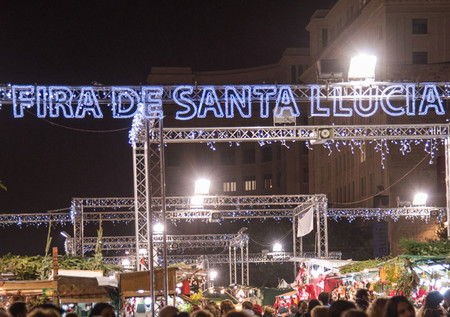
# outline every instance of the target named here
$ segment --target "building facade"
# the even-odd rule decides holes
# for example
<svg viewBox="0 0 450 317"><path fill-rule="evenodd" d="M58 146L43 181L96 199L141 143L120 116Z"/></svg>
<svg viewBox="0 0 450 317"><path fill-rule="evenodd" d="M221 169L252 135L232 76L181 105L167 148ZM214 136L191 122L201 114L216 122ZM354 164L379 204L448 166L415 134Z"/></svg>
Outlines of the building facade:
<svg viewBox="0 0 450 317"><path fill-rule="evenodd" d="M450 2L442 0L340 0L329 10L320 10L316 11L307 27L310 34L310 48L312 64L301 76L302 81L312 83L320 83L346 80L346 74L351 57L363 53L377 56L375 81L405 82L448 81L450 72ZM380 144L366 142L358 149L344 148L329 155L329 149L318 149L311 152L309 162L311 192L326 192L332 207L393 207L409 205L418 191L428 193L428 206L445 206L445 183L440 175L445 174L442 163L444 154L442 146L433 159L423 150L425 142L411 146L412 152L405 155L399 151L401 144L386 143ZM389 242L391 254L395 255L401 252L398 242L402 237L413 238L419 240L436 239L436 219L431 218L429 223L417 220L413 223L409 220L402 219L395 223L391 221L389 225ZM369 118L355 117L348 119L312 118L308 124L319 125L341 124L348 125L387 125L449 122L447 116L428 115L423 117L394 118L381 114ZM447 114L449 110L449 103L445 104ZM384 255L379 252L375 251L375 255Z"/></svg>
<svg viewBox="0 0 450 317"><path fill-rule="evenodd" d="M166 185L168 195L193 195L193 183L199 178L208 178L211 182L211 193L221 195L256 195L309 194L308 150L302 142L291 144L288 147L276 142L268 144L251 142L247 143L243 142L239 144L218 143L209 145L203 144L169 144L166 149L167 154ZM152 68L147 80L148 84L171 85L187 84L192 85L259 84L274 84L278 83L291 84L298 83L300 74L310 66L309 49L291 48L286 50L278 63L257 67L224 71L194 72L189 68L177 68L173 67L163 68ZM190 122L184 121L175 121L173 115L166 115L164 125L180 127L187 124L198 126L204 125L211 126L264 126L277 124L272 117L268 119L255 119L260 116L256 113L251 119L237 118L225 120L219 120L211 118ZM307 124L303 122L297 124Z"/></svg>
<svg viewBox="0 0 450 317"><path fill-rule="evenodd" d="M212 193L227 195L248 195L326 193L331 207L347 208L358 207L399 207L411 204L416 192L426 192L429 196L427 205L445 207L445 174L443 160L444 150L440 144L433 158L424 149L426 141L417 144L408 144L406 154L399 149L406 144L385 142L365 142L355 146L326 147L317 143L311 152L302 141L290 144L290 150L280 144L242 144L238 145L218 144L208 146L200 144L168 145L167 180L168 195L191 195L195 178L206 177L212 180ZM446 0L338 0L330 10L316 10L307 26L310 36L310 49L287 49L278 63L259 67L224 71L194 72L189 68L153 68L147 79L148 84L188 84L195 85L324 83L346 81L350 58L360 53L378 56L375 81L410 82L449 81L450 67L450 2ZM401 253L398 241L403 237L421 240L436 238L437 219L433 218L428 221L401 219L396 222L373 222L373 256ZM390 117L380 112L371 117L331 118L308 117L304 115L295 122L299 125L387 125L449 122L447 116L435 116L399 118ZM251 126L276 124L270 120L233 119L232 126ZM196 124L178 121L164 123L170 125ZM210 119L208 126L223 125ZM446 102L446 113L450 112Z"/></svg>

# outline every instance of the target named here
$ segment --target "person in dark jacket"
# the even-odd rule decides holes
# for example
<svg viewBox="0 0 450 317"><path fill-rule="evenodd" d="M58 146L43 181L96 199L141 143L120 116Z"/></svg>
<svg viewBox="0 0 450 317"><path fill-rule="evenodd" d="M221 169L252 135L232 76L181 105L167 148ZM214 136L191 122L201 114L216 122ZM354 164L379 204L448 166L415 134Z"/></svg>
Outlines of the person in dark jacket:
<svg viewBox="0 0 450 317"><path fill-rule="evenodd" d="M356 298L355 303L358 309L359 309L365 312L369 306L369 293L367 289L358 289L356 293Z"/></svg>

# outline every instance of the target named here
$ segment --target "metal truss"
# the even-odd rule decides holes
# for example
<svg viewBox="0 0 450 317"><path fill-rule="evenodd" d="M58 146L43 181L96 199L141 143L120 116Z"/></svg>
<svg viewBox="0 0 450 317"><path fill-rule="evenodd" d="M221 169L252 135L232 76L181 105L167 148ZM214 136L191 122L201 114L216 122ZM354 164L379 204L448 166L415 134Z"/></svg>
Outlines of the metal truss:
<svg viewBox="0 0 450 317"><path fill-rule="evenodd" d="M237 241L243 240L248 242L248 235L232 234L206 234L202 235L166 235L169 249L173 250L177 249L220 248L230 247L232 245L236 245ZM112 237L102 237L101 244L102 242L102 249L106 250L123 251L131 251L136 250L136 236L114 236ZM97 237L83 237L84 252L94 251L97 241ZM153 235L153 246L160 249L163 245L163 239L162 235Z"/></svg>
<svg viewBox="0 0 450 317"><path fill-rule="evenodd" d="M150 227L149 222L150 212L148 194L149 187L148 178L148 149L147 142L133 144L134 172L134 199L125 199L126 206L134 206L135 232L135 253L139 255L139 250L149 250L151 245L149 240L150 232L149 234ZM100 200L94 199L92 201L84 200L83 203L97 207L108 208L110 204L116 205L114 204L118 202L113 199ZM137 269L142 270L146 269L145 261L136 261Z"/></svg>
<svg viewBox="0 0 450 317"><path fill-rule="evenodd" d="M357 218L382 220L388 218L392 219L395 221L402 217L404 217L408 219L419 218L426 220L430 219L430 217L435 217L442 220L446 215L447 211L445 207L402 207L400 208L341 208L331 208L327 210L327 217L337 221L344 218L350 220Z"/></svg>
<svg viewBox="0 0 450 317"><path fill-rule="evenodd" d="M261 206L276 205L286 205L295 206L302 203L321 202L326 202L326 195L322 194L317 194L313 195L283 195L265 196L261 195L241 196L204 196L204 206L236 206L257 205ZM111 197L113 198L74 198L73 201L83 206L86 211L89 208L95 209L104 208L120 210L127 207L130 211L134 206L135 202L134 198L127 197L123 198ZM166 202L167 208L191 208L191 196L171 196L166 198ZM152 205L160 207L161 205L161 198L157 196L151 199Z"/></svg>
<svg viewBox="0 0 450 317"><path fill-rule="evenodd" d="M268 253L249 253L248 258L248 262L252 264L281 263L291 262L293 258L293 252L270 252ZM189 265L198 263L200 256L198 255L192 255L184 254L182 255L168 255L168 263L172 265L173 264L184 263ZM203 256L208 259L210 266L215 265L230 264L230 259L229 254L220 253L222 254L209 254ZM135 258L132 254L127 256L108 256L104 257L104 262L112 264L121 264L124 259L128 259L132 264L135 260ZM329 259L333 259L340 260L342 256L342 252L329 252ZM315 252L308 252L298 255L303 258L315 258L316 256ZM237 254L237 262L240 267L242 262L239 254Z"/></svg>
<svg viewBox="0 0 450 317"><path fill-rule="evenodd" d="M281 142L292 141L315 141L320 139L319 131L326 129L330 130L333 139L342 141L363 140L395 140L418 139L442 139L450 136L450 124L441 124L390 125L360 125L350 126L346 125L314 126L280 126L248 127L218 127L170 128L165 128L163 132L163 138L165 143L187 143L210 142L258 142L277 141ZM159 132L152 130L150 142L158 142L159 138Z"/></svg>
<svg viewBox="0 0 450 317"><path fill-rule="evenodd" d="M76 255L81 255L83 251L83 241L82 241L84 234L83 210L83 205L76 201L72 201L71 209L70 212L73 223L74 237L74 243L72 244L74 251Z"/></svg>
<svg viewBox="0 0 450 317"><path fill-rule="evenodd" d="M401 207L399 208L331 208L327 209L327 218L335 220L359 218L380 220L389 218L395 220L399 219L400 217L429 219L431 216L441 218L446 215L446 207ZM228 211L214 210L204 210L199 213L195 211L183 210L179 210L167 213L169 220L191 220L194 218L205 220L210 220L211 214L217 212L222 212L222 217L217 220L225 220L255 218L263 219L276 218L292 218L292 209L277 209L252 209ZM50 222L63 224L70 223L74 223L73 215L69 213L25 213L21 214L0 214L0 225L37 225ZM107 221L116 222L130 222L135 221L135 214L131 211L89 211L83 213L83 222L90 222Z"/></svg>
<svg viewBox="0 0 450 317"><path fill-rule="evenodd" d="M19 226L29 224L39 224L52 222L53 223L57 223L61 224L72 223L72 219L71 214L67 212L63 213L59 212L60 213L34 213L12 214L0 214L0 225L9 225L14 224Z"/></svg>
<svg viewBox="0 0 450 317"><path fill-rule="evenodd" d="M335 90L340 89L339 97L345 100L352 100L357 96L365 99L374 98L374 96L382 96L382 92L387 88L396 86L411 87L415 88L416 96L422 96L424 88L428 83L404 83L380 82L371 82L369 83L332 83L324 85L234 85L201 86L199 85L192 86L192 92L189 96L190 99L196 101L200 100L205 87L213 88L219 100L224 101L226 94L226 90L231 86L239 90L246 88L257 88L284 87L289 86L292 91L295 100L301 102L309 102L312 96L318 99L329 100L333 98L337 98ZM86 87L92 91L99 103L112 105L113 88L126 89L132 95L139 96L139 99L146 99L142 94L144 88L162 88L161 98L163 102L168 102L173 101L173 92L180 86L128 86L124 87L104 86L63 86L71 91L73 100L78 101ZM14 85L2 85L0 88L0 102L7 104L12 103L14 98L13 89ZM437 90L438 94L444 98L449 97L450 83L446 82L433 83ZM29 94L46 94L49 86L35 86L30 85L21 87L29 87L34 88L34 92ZM407 98L405 94L396 93L395 95L390 96L391 100ZM49 96L41 97L41 102Z"/></svg>
<svg viewBox="0 0 450 317"><path fill-rule="evenodd" d="M78 221L74 221L74 212L68 213L42 213L4 214L0 214L0 225L37 225L51 222L63 224L71 223L80 227L82 222L96 222L100 221L125 222L130 222L135 221L135 214L131 211L113 211L94 211L84 212ZM381 220L386 218L396 220L401 217L410 218L420 218L426 220L433 216L443 220L446 214L446 207L401 207L399 208L331 208L327 209L327 218L335 220L346 219L351 220L357 218ZM191 220L195 218L203 220L210 220L211 214L221 212L223 217L218 218L217 221L224 220L256 218L262 219L275 218L293 218L293 223L295 223L291 209L281 209L253 209L228 211L212 210L204 210L199 215L196 211L182 210L168 213L168 220ZM300 248L297 253L302 253ZM77 207L79 210L82 206Z"/></svg>

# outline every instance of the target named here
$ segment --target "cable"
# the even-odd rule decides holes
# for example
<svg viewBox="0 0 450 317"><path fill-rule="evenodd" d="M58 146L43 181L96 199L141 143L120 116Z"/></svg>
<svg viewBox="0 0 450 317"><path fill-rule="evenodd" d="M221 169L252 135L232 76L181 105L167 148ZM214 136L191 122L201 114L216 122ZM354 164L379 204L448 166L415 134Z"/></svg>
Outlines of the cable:
<svg viewBox="0 0 450 317"><path fill-rule="evenodd" d="M380 194L386 191L395 185L406 177L420 165L430 154L428 154L419 162L405 174L400 178L389 186L376 194L368 197L369 198L362 199L358 201L348 202L328 202L329 204L344 205L352 205L358 203L367 201Z"/></svg>
<svg viewBox="0 0 450 317"><path fill-rule="evenodd" d="M90 133L110 133L123 131L128 130L131 128L129 127L124 128L109 130L92 130L76 128L71 127L55 123L51 121L44 118L38 118L35 114L30 111L26 109L24 110L31 114L37 118L42 120L52 125L62 128L74 131Z"/></svg>
<svg viewBox="0 0 450 317"><path fill-rule="evenodd" d="M260 243L252 238L250 238L251 241L261 246L267 246L265 247L271 246L274 244L272 243L267 244L263 243ZM291 228L282 238L278 239L278 241L282 241L288 237L291 233L293 229Z"/></svg>

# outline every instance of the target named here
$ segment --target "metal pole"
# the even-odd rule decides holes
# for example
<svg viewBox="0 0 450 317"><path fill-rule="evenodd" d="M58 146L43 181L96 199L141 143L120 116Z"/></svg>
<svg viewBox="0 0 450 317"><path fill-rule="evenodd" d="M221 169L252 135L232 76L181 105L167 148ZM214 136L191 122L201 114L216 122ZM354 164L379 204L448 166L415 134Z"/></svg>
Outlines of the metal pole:
<svg viewBox="0 0 450 317"><path fill-rule="evenodd" d="M246 243L246 267L247 277L246 284L244 284L248 286L250 285L249 272L250 272L249 267L249 253L248 244L248 240L244 243Z"/></svg>
<svg viewBox="0 0 450 317"><path fill-rule="evenodd" d="M211 286L210 273L210 268L208 259L207 259L205 255L204 259L206 270L206 289L208 289L213 286Z"/></svg>
<svg viewBox="0 0 450 317"><path fill-rule="evenodd" d="M245 265L244 256L244 246L242 242L241 243L241 284L244 285L245 285L244 276L244 269Z"/></svg>
<svg viewBox="0 0 450 317"><path fill-rule="evenodd" d="M147 154L146 158L147 162L146 175L147 201L146 203L148 220L147 222L148 242L148 256L150 288L151 306L151 310L152 316L155 316L155 306L156 300L154 284L154 261L153 238L153 228L152 224L153 214L151 211L151 204L150 206L151 199L150 178L151 177L150 172L151 161L150 154L151 153L150 148L149 125L150 125L149 119L147 119L146 124L146 144ZM139 261L139 258L136 259ZM139 257L139 253L137 256Z"/></svg>
<svg viewBox="0 0 450 317"><path fill-rule="evenodd" d="M314 206L314 207L316 215L316 221L317 229L316 227L317 237L316 245L317 247L317 257L321 257L321 236L320 229L321 231L320 220L320 211L317 207L317 205Z"/></svg>
<svg viewBox="0 0 450 317"><path fill-rule="evenodd" d="M80 218L78 218L82 221L80 221L81 237L81 254L83 257L85 252L84 241L84 209L83 205L81 205L80 212Z"/></svg>
<svg viewBox="0 0 450 317"><path fill-rule="evenodd" d="M446 208L447 214L446 212L447 218L447 239L450 240L450 137L446 137L445 142L445 166L446 194Z"/></svg>
<svg viewBox="0 0 450 317"><path fill-rule="evenodd" d="M322 207L323 217L324 225L323 223L324 229L324 239L325 255L324 253L325 258L328 258L328 236L327 217L327 204L322 204L323 208Z"/></svg>
<svg viewBox="0 0 450 317"><path fill-rule="evenodd" d="M135 183L134 186L135 211L135 218L138 219L138 207L137 202L139 198L138 193L137 184L136 186L137 180L137 167L136 160L137 162L136 151L136 145L134 145L133 148L133 171ZM135 251L136 261L135 266L136 270L141 271L140 266L139 251L140 247L139 234L139 225L138 221L135 221L136 244ZM147 155L146 153L145 158L147 161ZM148 210L147 208L147 212L148 214ZM148 131L148 129L145 130ZM146 248L149 249L149 247ZM146 177L148 176L147 174Z"/></svg>
<svg viewBox="0 0 450 317"><path fill-rule="evenodd" d="M162 219L162 223L164 227L163 234L163 251L162 249L163 257L163 263L164 281L163 279L164 287L164 301L165 305L168 305L168 280L167 257L167 237L166 214L166 199L165 168L165 151L163 135L163 118L159 118L159 144L160 156L161 194Z"/></svg>
<svg viewBox="0 0 450 317"><path fill-rule="evenodd" d="M229 278L230 276L229 281L230 286L233 283L232 278L232 248L230 245L229 250Z"/></svg>
<svg viewBox="0 0 450 317"><path fill-rule="evenodd" d="M233 281L236 285L237 283L237 261L236 250L236 246L234 246L234 281Z"/></svg>

